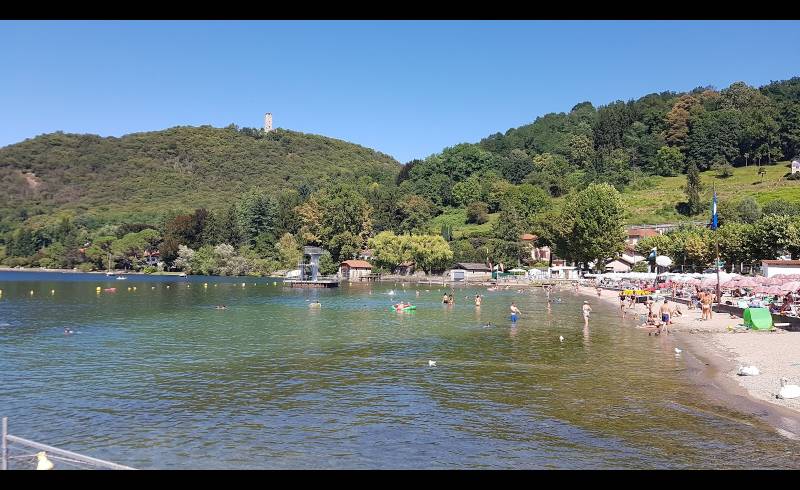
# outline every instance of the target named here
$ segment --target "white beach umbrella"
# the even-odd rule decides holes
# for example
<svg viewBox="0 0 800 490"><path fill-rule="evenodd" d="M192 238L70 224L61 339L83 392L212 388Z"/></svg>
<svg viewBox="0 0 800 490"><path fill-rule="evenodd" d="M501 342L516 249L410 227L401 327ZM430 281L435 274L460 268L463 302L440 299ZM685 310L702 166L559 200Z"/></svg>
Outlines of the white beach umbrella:
<svg viewBox="0 0 800 490"><path fill-rule="evenodd" d="M656 257L655 261L658 266L665 267L670 267L673 263L671 258L667 256L661 255Z"/></svg>

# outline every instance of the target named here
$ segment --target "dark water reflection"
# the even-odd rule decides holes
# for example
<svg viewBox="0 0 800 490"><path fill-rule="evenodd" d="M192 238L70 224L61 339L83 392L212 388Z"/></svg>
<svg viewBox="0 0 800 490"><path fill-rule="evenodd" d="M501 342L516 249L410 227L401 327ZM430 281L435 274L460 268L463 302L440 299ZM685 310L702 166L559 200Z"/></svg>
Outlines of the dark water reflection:
<svg viewBox="0 0 800 490"><path fill-rule="evenodd" d="M685 375L685 362L674 355L672 339L649 337L621 322L612 308L596 303L590 329L584 330L578 298L566 290L548 312L542 293L488 292L479 311L464 296L474 296L476 289L457 289L455 307L440 305L441 291L387 286L361 285L329 290L288 290L264 280L199 278L135 278L107 282L106 277L0 273L0 371L4 373L0 413L9 416L13 434L141 468L686 468L798 467L797 445L753 417L710 403ZM398 297L419 305L413 314L396 314L387 308ZM516 327L510 324L507 307L513 299L524 312ZM117 294L94 293L97 286L118 288ZM320 311L307 308L309 298L323 302ZM214 304L227 304L227 311L213 310ZM65 337L64 326L78 332Z"/></svg>

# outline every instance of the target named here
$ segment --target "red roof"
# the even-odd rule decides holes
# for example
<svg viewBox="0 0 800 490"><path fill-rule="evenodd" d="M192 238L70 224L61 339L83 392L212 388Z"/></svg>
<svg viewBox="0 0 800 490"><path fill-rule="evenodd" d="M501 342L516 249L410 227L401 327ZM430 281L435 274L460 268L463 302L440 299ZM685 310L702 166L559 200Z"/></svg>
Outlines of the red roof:
<svg viewBox="0 0 800 490"><path fill-rule="evenodd" d="M656 236L660 234L654 229L648 228L631 228L627 230L628 236L639 237L645 237Z"/></svg>
<svg viewBox="0 0 800 490"><path fill-rule="evenodd" d="M527 233L524 234L519 238L524 241L533 241L537 239L538 237L535 235Z"/></svg>
<svg viewBox="0 0 800 490"><path fill-rule="evenodd" d="M341 265L345 265L351 268L360 268L371 269L372 265L366 261L362 260L346 260L341 263Z"/></svg>
<svg viewBox="0 0 800 490"><path fill-rule="evenodd" d="M800 266L800 260L762 260L762 263L768 265L791 266Z"/></svg>

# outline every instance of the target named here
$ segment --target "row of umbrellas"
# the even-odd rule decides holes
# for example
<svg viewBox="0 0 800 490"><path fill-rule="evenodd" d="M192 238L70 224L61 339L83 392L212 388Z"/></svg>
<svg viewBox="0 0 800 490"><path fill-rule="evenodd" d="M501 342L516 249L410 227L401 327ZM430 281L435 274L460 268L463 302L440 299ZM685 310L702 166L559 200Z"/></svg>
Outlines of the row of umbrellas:
<svg viewBox="0 0 800 490"><path fill-rule="evenodd" d="M720 280L720 286L728 289L740 288L754 289L755 293L776 294L780 294L800 290L800 280L794 280L791 278L740 277L726 280ZM716 278L706 278L704 279L690 279L684 284L695 286L699 286L704 288L715 287L717 283Z"/></svg>

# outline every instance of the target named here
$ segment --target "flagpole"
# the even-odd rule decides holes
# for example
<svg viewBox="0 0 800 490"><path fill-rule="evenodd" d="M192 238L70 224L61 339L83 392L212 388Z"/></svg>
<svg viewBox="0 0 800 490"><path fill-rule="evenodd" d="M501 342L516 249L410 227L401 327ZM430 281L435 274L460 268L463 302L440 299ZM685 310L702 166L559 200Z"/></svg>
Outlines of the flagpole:
<svg viewBox="0 0 800 490"><path fill-rule="evenodd" d="M715 264L717 280L716 289L716 297L718 308L721 303L720 278L719 267L720 269L720 260L719 251L717 217L717 198L715 189L715 185L713 186L714 192L714 198L712 214L712 224L714 228L715 247L716 255L716 260Z"/></svg>

